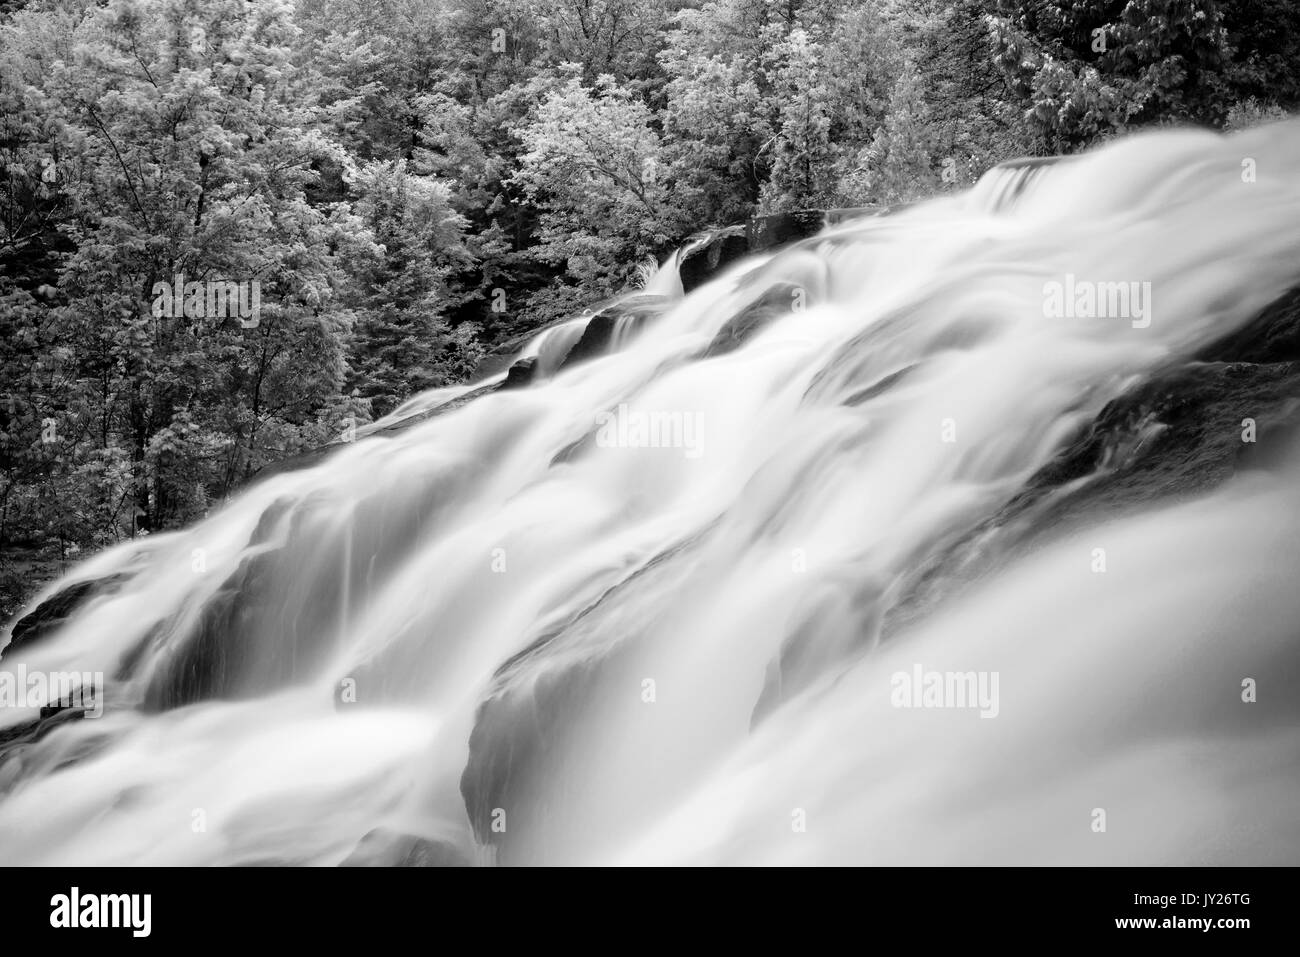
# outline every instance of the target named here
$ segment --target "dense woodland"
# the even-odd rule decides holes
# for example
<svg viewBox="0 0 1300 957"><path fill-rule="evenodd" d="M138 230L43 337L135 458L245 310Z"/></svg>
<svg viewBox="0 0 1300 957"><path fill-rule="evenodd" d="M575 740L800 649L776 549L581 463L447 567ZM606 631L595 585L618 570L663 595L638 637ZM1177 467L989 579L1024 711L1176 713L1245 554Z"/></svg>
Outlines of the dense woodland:
<svg viewBox="0 0 1300 957"><path fill-rule="evenodd" d="M1300 6L1292 0L452 0L0 0L0 617L75 555L197 519L267 463L333 440L422 390L463 380L494 344L634 285L687 234L777 210L894 203L968 186L989 166L1013 156L1072 152L1138 127L1189 122L1221 128L1254 124L1292 111L1300 100ZM257 323L187 309L157 316L154 288L180 274L187 281L258 282L262 301Z"/></svg>

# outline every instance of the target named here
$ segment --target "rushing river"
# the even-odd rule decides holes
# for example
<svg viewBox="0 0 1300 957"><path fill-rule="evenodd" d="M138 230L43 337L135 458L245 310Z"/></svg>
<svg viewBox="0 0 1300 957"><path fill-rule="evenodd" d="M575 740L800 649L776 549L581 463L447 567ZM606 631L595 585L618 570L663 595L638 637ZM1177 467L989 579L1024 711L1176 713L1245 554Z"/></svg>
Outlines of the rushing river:
<svg viewBox="0 0 1300 957"><path fill-rule="evenodd" d="M0 762L0 864L341 862L373 831L422 837L473 863L1211 863L1300 863L1300 458L1287 451L1204 492L1102 508L1028 540L990 521L1113 400L1246 323L1300 280L1300 124L1280 124L1227 138L1191 131L1144 135L1033 172L997 170L969 192L842 224L794 247L744 261L684 298L669 263L649 285L659 304L646 322L620 325L613 351L577 365L561 362L582 329L558 326L524 350L539 360L537 381L360 436L314 466L268 477L191 529L131 542L91 558L48 592L95 580L95 594L57 632L7 654L0 668L104 675L100 717L61 723ZM429 411L467 395L469 386L420 397L397 415ZM34 708L0 708L0 730L34 720ZM1074 494L1117 464L1112 461L1051 493ZM1135 431L1134 447L1173 424L1153 420ZM941 560L961 543L960 575Z"/></svg>

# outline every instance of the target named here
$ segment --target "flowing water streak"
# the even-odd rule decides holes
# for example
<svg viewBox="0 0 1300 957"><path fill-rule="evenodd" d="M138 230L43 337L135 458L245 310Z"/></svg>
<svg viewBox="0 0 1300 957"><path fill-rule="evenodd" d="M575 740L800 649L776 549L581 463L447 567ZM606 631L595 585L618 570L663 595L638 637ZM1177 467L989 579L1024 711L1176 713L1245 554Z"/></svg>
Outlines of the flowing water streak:
<svg viewBox="0 0 1300 957"><path fill-rule="evenodd" d="M643 328L627 347L526 389L494 393L395 433L359 440L312 469L272 476L195 528L124 545L85 562L68 580L123 578L52 637L17 655L28 668L129 674L111 684L106 717L61 728L0 769L0 863L336 863L378 825L445 841L476 857L470 819L501 861L1141 860L1267 858L1271 831L1230 849L1193 841L1196 830L1250 806L1276 824L1275 796L1297 781L1295 735L1244 742L1229 764L1206 764L1228 747L1166 677L1175 658L1204 695L1231 628L1248 666L1292 662L1282 640L1293 605L1279 571L1295 568L1295 503L1283 488L1230 488L1214 501L1120 525L1110 534L1140 575L1088 578L1069 543L992 581L981 593L879 646L880 620L906 570L1005 501L1109 401L1160 365L1238 327L1300 278L1300 130L1292 123L1226 139L1187 131L1137 137L1034 176L1032 190L983 187L882 218L851 221L793 248L738 264ZM1004 673L1003 716L987 722L963 713L924 715L887 708L888 674L916 660ZM1092 282L1150 282L1150 321L1046 317L1043 287L1068 275ZM1090 807L1129 810L1123 841L1085 843ZM773 698L771 667L796 635L801 654ZM1225 542L1225 558L1187 554L1208 539ZM1266 768L1257 790L1233 786L1234 775ZM1196 784L1180 816L1162 804ZM499 807L508 829L497 836L484 825ZM1257 161L1257 182L1242 180L1243 157ZM807 831L791 829L792 811L808 812ZM735 332L741 346L710 349ZM671 264L654 281L671 288Z"/></svg>

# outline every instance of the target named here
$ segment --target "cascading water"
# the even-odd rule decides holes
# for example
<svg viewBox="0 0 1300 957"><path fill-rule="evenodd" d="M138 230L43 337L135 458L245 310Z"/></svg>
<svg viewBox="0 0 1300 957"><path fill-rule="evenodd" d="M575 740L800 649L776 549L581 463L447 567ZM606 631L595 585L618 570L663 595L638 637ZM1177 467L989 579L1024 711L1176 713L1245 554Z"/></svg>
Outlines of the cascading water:
<svg viewBox="0 0 1300 957"><path fill-rule="evenodd" d="M1088 472L1041 478L1118 401L1238 330L1300 281L1300 126L1285 123L1226 138L1189 131L1144 135L1036 173L1031 190L992 184L883 217L852 220L786 250L746 261L663 310L612 353L561 369L526 388L499 391L344 447L315 467L269 477L193 529L128 543L90 559L46 595L86 582L89 596L51 633L8 649L3 667L105 674L104 716L46 726L21 707L0 712L0 859L5 864L343 862L371 832L420 836L449 860L508 863L1297 863L1300 828L1293 801L1300 774L1300 591L1300 461L1286 452L1203 493L1059 513L1180 423L1143 419ZM996 708L899 708L894 677L917 670L997 675ZM1047 289L1121 283L1133 293L1122 311L1053 315ZM459 388L409 402L401 417L467 394ZM1242 680L1254 678L1259 700L1243 703Z"/></svg>
<svg viewBox="0 0 1300 957"><path fill-rule="evenodd" d="M548 376L558 371L565 357L581 336L587 323L581 319L573 319L547 330L539 335L524 352L523 358L536 354L539 375Z"/></svg>

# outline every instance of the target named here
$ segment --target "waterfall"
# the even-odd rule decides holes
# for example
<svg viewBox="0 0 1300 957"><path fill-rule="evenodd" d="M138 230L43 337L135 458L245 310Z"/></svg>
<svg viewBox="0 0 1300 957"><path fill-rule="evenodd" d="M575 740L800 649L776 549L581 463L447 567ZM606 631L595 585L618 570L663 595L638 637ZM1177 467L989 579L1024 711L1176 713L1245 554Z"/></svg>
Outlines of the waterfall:
<svg viewBox="0 0 1300 957"><path fill-rule="evenodd" d="M523 354L525 358L532 354L538 357L538 375L549 376L559 369L569 351L582 335L587 324L585 319L580 318L565 322L542 333L530 344Z"/></svg>
<svg viewBox="0 0 1300 957"><path fill-rule="evenodd" d="M195 527L120 544L83 562L28 607L63 608L39 636L18 627L0 669L104 675L102 717L75 720L28 705L0 708L0 864L338 864L388 834L420 840L441 863L1297 863L1299 614L1300 464L1279 430L1261 426L1260 461L1239 469L1175 468L1154 454L1222 429L1224 448L1241 448L1242 420L1283 421L1292 409L1276 362L1209 420L1179 418L1169 390L1240 381L1248 362L1213 358L1300 282L1300 126L1292 122L1226 137L1184 130L1133 136L1068 162L997 171L969 192L835 225L809 240L740 262L687 296L668 295L637 324L615 321L615 348L582 362L564 363L584 324L559 325L528 346L547 375L519 389L460 387L420 397L313 466L266 477ZM978 676L998 699L930 707L899 691L929 674ZM671 262L650 291L673 292ZM1258 680L1258 702L1243 701L1244 680Z"/></svg>
<svg viewBox="0 0 1300 957"><path fill-rule="evenodd" d="M1010 209L1025 195L1033 192L1034 187L1045 175L1048 169L1063 161L1056 157L1015 160L1000 164L987 172L976 185L973 191L979 202L992 211L1001 211Z"/></svg>

